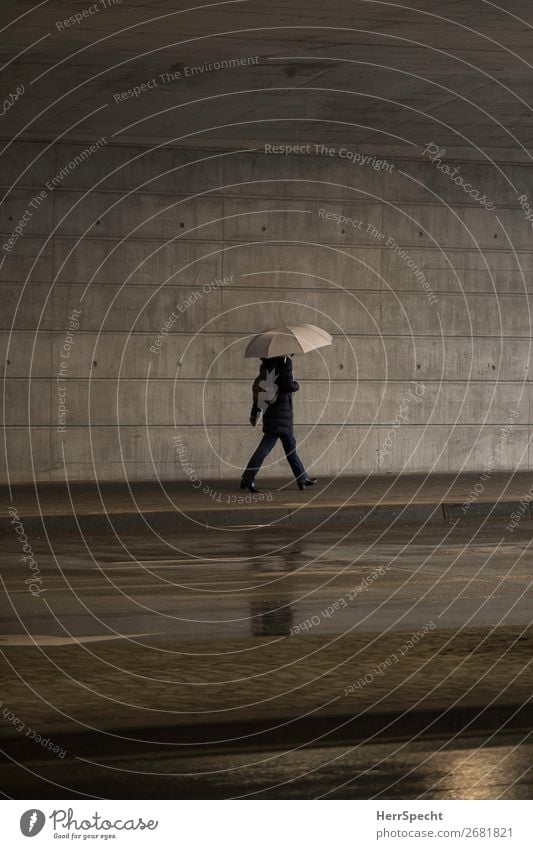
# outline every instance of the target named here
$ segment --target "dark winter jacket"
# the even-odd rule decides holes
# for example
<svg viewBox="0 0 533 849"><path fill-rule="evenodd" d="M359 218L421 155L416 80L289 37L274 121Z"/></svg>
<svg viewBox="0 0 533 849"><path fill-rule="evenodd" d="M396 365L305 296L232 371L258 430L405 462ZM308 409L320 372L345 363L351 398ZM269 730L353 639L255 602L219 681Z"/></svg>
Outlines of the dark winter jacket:
<svg viewBox="0 0 533 849"><path fill-rule="evenodd" d="M264 433L280 436L290 434L293 429L293 417L292 394L299 390L299 384L293 379L292 362L290 357L263 358L259 374L253 385L253 393L254 399L250 419L254 425L262 414L263 429Z"/></svg>

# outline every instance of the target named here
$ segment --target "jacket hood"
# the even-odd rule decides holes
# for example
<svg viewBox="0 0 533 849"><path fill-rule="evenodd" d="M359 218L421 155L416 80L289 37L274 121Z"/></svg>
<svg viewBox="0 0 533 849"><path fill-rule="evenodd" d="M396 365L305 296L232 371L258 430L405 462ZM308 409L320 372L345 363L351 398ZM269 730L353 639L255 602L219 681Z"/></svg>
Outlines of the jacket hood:
<svg viewBox="0 0 533 849"><path fill-rule="evenodd" d="M291 362L291 357L287 355L281 356L266 358L260 358L263 365L269 368L274 368L278 366L282 365L287 361Z"/></svg>

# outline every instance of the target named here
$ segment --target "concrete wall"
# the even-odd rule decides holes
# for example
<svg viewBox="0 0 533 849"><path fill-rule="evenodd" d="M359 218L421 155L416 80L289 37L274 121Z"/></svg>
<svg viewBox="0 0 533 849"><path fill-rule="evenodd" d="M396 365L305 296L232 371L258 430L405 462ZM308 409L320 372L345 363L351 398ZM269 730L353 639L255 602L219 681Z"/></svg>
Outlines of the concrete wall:
<svg viewBox="0 0 533 849"><path fill-rule="evenodd" d="M280 322L315 322L335 335L333 347L295 360L295 372L303 387L296 397L296 421L303 459L319 474L475 469L530 468L528 447L531 431L531 227L519 207L516 188L533 196L532 167L462 163L463 174L498 207L489 212L428 161L388 160L392 169L353 164L335 152L330 156L159 150L105 145L66 175L52 192L45 187L87 145L26 143L13 144L0 161L0 181L8 197L0 207L2 245L27 212L23 235L10 251L1 250L2 328L1 336L6 422L3 480L122 480L188 477L177 458L174 440L179 435L198 478L238 476L259 435L247 423L255 363L241 359L247 334ZM149 351L178 301L183 306L157 353ZM275 451L265 474L287 474L281 452ZM68 320L80 308L79 322L64 356ZM339 224L335 214L357 219L361 225ZM68 412L59 418L61 396ZM44 190L47 195L37 207L35 198ZM407 252L402 258L389 239ZM379 453L389 435L388 454ZM224 286L203 286L225 278Z"/></svg>

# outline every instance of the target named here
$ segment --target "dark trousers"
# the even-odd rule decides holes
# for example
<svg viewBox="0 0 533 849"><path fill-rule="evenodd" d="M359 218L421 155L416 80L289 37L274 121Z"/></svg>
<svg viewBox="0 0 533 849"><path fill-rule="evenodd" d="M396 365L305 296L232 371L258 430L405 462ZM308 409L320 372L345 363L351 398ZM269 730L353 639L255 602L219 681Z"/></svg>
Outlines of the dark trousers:
<svg viewBox="0 0 533 849"><path fill-rule="evenodd" d="M293 433L278 436L273 434L266 433L263 436L257 448L250 459L246 468L243 474L242 479L248 483L252 483L264 460L272 450L276 444L278 439L281 440L286 457L296 479L306 476L305 468L296 451L296 440Z"/></svg>

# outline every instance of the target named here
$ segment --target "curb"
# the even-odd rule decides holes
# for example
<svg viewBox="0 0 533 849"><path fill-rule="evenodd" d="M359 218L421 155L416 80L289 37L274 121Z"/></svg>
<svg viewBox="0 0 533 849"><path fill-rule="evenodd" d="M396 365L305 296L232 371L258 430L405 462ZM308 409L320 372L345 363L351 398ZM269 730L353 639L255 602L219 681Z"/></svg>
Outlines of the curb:
<svg viewBox="0 0 533 849"><path fill-rule="evenodd" d="M143 513L128 511L106 513L50 515L21 515L26 532L37 534L77 533L92 534L101 532L141 534L151 530L157 533L175 530L192 532L210 529L242 530L266 526L288 528L323 524L356 528L362 525L421 524L443 525L472 520L477 521L489 518L510 518L512 513L518 510L521 502L513 501L492 501L473 504L467 514L463 513L461 504L454 503L374 505L360 505L304 506L296 510L290 507L237 507L233 509L202 509L186 512L163 510ZM14 533L8 521L0 523L0 537L9 537ZM529 510L522 518L526 520L531 518Z"/></svg>

